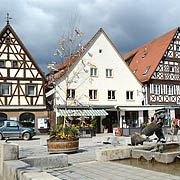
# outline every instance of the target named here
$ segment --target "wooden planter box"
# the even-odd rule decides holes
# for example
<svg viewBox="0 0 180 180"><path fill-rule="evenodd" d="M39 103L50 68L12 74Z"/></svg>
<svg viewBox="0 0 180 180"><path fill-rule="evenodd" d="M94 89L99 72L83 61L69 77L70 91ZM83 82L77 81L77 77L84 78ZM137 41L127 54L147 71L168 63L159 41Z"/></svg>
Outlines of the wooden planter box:
<svg viewBox="0 0 180 180"><path fill-rule="evenodd" d="M79 148L79 139L73 140L58 140L48 139L47 142L48 152L55 153L66 153L77 152Z"/></svg>

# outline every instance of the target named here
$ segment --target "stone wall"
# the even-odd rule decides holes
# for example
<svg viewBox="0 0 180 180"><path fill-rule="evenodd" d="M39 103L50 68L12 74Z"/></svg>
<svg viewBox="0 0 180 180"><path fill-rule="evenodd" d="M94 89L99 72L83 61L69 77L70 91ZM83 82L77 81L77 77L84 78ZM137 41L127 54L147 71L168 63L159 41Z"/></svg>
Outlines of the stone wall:
<svg viewBox="0 0 180 180"><path fill-rule="evenodd" d="M0 179L5 180L38 180L57 180L59 179L43 171L45 169L47 169L57 167L64 167L68 166L68 155L64 154L58 154L43 156L32 157L26 158L19 160L19 147L17 144L9 143L0 143Z"/></svg>

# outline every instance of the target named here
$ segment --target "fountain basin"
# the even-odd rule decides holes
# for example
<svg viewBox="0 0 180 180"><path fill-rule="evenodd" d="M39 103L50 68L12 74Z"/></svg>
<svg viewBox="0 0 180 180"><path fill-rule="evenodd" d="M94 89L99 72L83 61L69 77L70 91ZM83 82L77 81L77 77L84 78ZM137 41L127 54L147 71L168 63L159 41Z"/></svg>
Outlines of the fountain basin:
<svg viewBox="0 0 180 180"><path fill-rule="evenodd" d="M131 156L132 158L136 158L140 159L142 157L147 160L153 160L153 159L158 162L165 163L167 164L170 163L174 162L176 157L179 155L180 155L180 152L179 143L174 143L173 142L169 143L158 144L155 146L151 146L143 147L136 149L132 149ZM156 147L157 149L161 146L163 146L163 148L162 152L159 152L153 151Z"/></svg>

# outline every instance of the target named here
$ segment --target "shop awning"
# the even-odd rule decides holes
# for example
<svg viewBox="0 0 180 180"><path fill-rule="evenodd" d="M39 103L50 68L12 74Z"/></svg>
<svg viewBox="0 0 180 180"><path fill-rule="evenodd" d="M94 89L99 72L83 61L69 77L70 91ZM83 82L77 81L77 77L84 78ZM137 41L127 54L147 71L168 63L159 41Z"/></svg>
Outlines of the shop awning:
<svg viewBox="0 0 180 180"><path fill-rule="evenodd" d="M96 110L92 109L94 110L88 110L90 109L86 110L83 109L79 110L81 109L77 110L71 109L65 110L59 109L58 112L59 116L105 116L109 114L103 109Z"/></svg>
<svg viewBox="0 0 180 180"><path fill-rule="evenodd" d="M154 105L143 105L145 106L141 105L143 106L116 106L116 110L117 109L124 111L137 111L152 110L158 110L166 107L162 105L156 106L157 105L152 106Z"/></svg>

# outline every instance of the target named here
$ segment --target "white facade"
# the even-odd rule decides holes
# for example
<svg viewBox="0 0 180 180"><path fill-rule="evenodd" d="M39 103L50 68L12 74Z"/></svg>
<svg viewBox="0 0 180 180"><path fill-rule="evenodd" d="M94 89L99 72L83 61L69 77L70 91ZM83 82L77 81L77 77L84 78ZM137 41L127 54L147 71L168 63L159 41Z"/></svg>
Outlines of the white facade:
<svg viewBox="0 0 180 180"><path fill-rule="evenodd" d="M71 65L67 73L56 82L56 89L55 87L56 96L54 104L58 106L88 106L93 108L94 106L102 108L104 106L111 106L115 110L116 106L142 106L142 87L141 83L137 80L128 67L110 40L107 36L102 29L100 29L85 49L83 54L78 57L73 65ZM75 90L75 98L66 98L67 89ZM95 75L95 71L92 72L92 68L97 70ZM93 96L90 97L90 90ZM59 116L58 111L55 115ZM138 114L141 115L142 111ZM126 98L128 93L128 99ZM91 73L93 73L94 77Z"/></svg>

